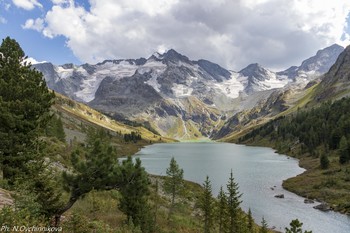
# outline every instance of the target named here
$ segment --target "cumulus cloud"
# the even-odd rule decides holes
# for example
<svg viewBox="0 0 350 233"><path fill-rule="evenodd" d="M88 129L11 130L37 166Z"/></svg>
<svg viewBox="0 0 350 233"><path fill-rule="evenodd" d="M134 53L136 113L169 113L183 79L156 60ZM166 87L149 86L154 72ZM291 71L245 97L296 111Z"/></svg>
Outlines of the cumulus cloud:
<svg viewBox="0 0 350 233"><path fill-rule="evenodd" d="M12 0L13 4L20 8L22 8L26 10L32 10L36 7L38 7L42 8L42 4L41 4L36 0Z"/></svg>
<svg viewBox="0 0 350 233"><path fill-rule="evenodd" d="M320 3L320 0L244 0L240 1L224 0L192 0L188 1L172 0L155 0L151 2L144 0L106 0L102 1L90 0L88 7L84 7L71 0L52 0L54 6L48 10L42 20L29 20L23 27L40 31L47 37L65 36L67 45L82 62L94 63L105 59L122 58L136 58L149 55L156 51L162 51L173 48L193 59L203 58L218 63L227 68L238 70L251 63L256 62L273 69L286 68L291 65L298 65L302 60L314 54L316 50L336 43L349 44L349 33L343 32L346 26L346 18L350 10L350 2L346 0L333 0ZM35 0L12 0L20 2L39 3Z"/></svg>
<svg viewBox="0 0 350 233"><path fill-rule="evenodd" d="M25 24L21 26L23 27L21 28L28 29L32 29L37 31L40 32L44 29L44 20L40 18L36 18L38 19L33 20L35 19L30 19L26 20Z"/></svg>

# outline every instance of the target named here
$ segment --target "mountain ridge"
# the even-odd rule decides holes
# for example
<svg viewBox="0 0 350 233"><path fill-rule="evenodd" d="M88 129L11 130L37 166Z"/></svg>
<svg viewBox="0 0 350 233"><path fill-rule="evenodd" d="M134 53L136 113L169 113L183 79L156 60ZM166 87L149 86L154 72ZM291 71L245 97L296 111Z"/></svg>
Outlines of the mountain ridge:
<svg viewBox="0 0 350 233"><path fill-rule="evenodd" d="M197 61L193 61L172 49L162 54L156 53L148 58L108 60L93 65L85 64L78 66L71 64L66 64L62 66L55 66L47 63L34 65L35 68L43 72L45 78L50 88L71 98L85 103L112 116L125 118L130 120L151 123L153 127L164 135L178 139L187 139L205 137L210 137L217 129L224 125L224 121L240 111L246 111L251 112L252 109L267 108L264 104L268 106L277 106L268 101L277 101L276 97L269 98L264 94L258 94L264 91L271 94L283 88L306 85L308 80L312 80L316 77L305 76L292 78L285 73L273 72L255 63L249 65L238 72L230 71L213 62L201 59ZM329 64L328 60L334 59L334 52L327 56L323 55L327 49L317 51L313 61L318 69ZM317 62L317 57L327 58L327 62ZM334 46L330 51L337 51L338 46ZM293 69L299 72L301 66ZM314 75L317 71L308 73ZM264 113L258 115L264 118ZM270 114L267 110L262 112ZM274 96L280 96L277 92ZM256 94L256 98L250 98ZM298 79L303 79L302 83Z"/></svg>

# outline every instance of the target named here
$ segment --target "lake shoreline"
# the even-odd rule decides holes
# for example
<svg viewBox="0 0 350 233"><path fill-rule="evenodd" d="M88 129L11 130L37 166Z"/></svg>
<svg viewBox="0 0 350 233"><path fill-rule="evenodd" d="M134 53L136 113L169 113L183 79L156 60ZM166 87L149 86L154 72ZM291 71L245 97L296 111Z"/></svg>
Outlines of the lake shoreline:
<svg viewBox="0 0 350 233"><path fill-rule="evenodd" d="M150 146L143 149L135 156L140 158L147 172L151 174L164 175L171 157L175 157L176 160L185 172L185 179L198 184L202 183L206 174L213 182L213 196L216 195L220 185L225 185L227 181L227 175L231 169L233 169L236 182L240 185L240 189L243 194L243 202L242 207L246 212L251 206L255 221L258 222L264 216L271 224L276 226L275 230L283 231L285 227L289 226L290 221L297 218L304 223L305 229L314 230L317 232L324 233L329 232L323 230L338 229L337 232L349 232L349 219L344 215L333 213L325 213L312 207L320 203L309 204L305 204L302 196L289 191L282 186L283 181L297 176L305 171L299 164L300 162L296 159L281 153L269 147L257 145L253 146L241 144L225 143L212 141L208 143L166 143ZM281 199L275 197L275 195L283 193L285 198ZM322 222L322 228L320 228L320 222Z"/></svg>
<svg viewBox="0 0 350 233"><path fill-rule="evenodd" d="M296 176L291 177L283 181L282 186L284 189L296 194L297 195L306 199L311 199L319 202L324 203L330 207L332 212L333 211L350 217L350 210L348 210L341 208L336 204L331 201L324 200L322 193L318 193L311 195L303 190L299 188L304 186L301 183L302 179L308 176L312 176L317 171L314 171L318 168L313 165L309 165L314 163L319 160L314 158L314 159L307 156L296 155L292 153L278 151L274 146L263 143L239 143L227 142L229 143L257 147L262 147L274 149L277 154L283 154L289 156L293 158L298 159L299 163L298 162L299 167L305 169L304 172ZM310 187L313 184L309 184Z"/></svg>

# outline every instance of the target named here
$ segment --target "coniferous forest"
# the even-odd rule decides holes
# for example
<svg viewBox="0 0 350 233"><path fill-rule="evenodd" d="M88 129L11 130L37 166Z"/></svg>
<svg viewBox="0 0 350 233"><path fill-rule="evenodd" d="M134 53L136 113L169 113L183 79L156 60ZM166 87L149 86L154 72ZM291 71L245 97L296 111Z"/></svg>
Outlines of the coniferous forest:
<svg viewBox="0 0 350 233"><path fill-rule="evenodd" d="M280 144L280 147L289 145L289 148L282 148L285 150L292 150L292 144L301 146L300 154L309 153L312 155L327 151L329 152L338 150L345 151L339 154L339 162L342 164L346 163L350 161L350 152L349 148L350 128L350 102L350 98L344 98L333 103L330 102L324 103L320 106L309 110L298 110L298 112L291 116L284 116L276 119L258 128L247 134L240 139L241 142L256 138L258 136L267 138L272 141L285 142L285 145Z"/></svg>
<svg viewBox="0 0 350 233"><path fill-rule="evenodd" d="M344 98L331 102L329 101L311 109L300 109L294 114L277 118L255 129L237 140L241 143L269 146L275 148L278 152L290 155L300 159L300 165L309 170L301 176L295 177L284 182L284 187L305 197L318 199L331 204L333 209L346 213L350 213L350 196L347 194L350 187L350 114L350 98Z"/></svg>

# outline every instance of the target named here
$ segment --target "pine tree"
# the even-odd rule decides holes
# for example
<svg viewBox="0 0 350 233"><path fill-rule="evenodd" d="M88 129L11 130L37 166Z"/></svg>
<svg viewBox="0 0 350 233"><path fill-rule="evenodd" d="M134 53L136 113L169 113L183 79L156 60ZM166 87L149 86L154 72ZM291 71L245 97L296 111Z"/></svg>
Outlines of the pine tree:
<svg viewBox="0 0 350 233"><path fill-rule="evenodd" d="M203 184L203 192L201 195L199 199L199 206L203 213L204 229L203 233L210 233L211 231L212 225L213 209L214 201L213 203L212 190L211 183L208 176L207 176L205 181Z"/></svg>
<svg viewBox="0 0 350 233"><path fill-rule="evenodd" d="M147 198L149 194L149 182L147 174L144 169L141 165L141 160L138 158L134 164L130 155L123 163L121 171L121 175L120 190L121 197L119 205L120 210L127 216L127 223L132 221L135 226L140 226L143 232L148 232L148 228L151 223L148 220L150 219L151 215L147 201Z"/></svg>
<svg viewBox="0 0 350 233"><path fill-rule="evenodd" d="M29 169L30 173L27 174L16 181L17 193L21 197L19 198L24 198L29 195L33 195L33 201L37 206L37 211L40 216L38 217L43 217L47 220L50 220L55 214L58 209L62 208L63 204L61 199L62 193L61 187L57 185L58 179L59 178L55 171L52 170L52 164L45 162L47 161L41 160L43 161L36 161L36 163L30 163L31 168ZM23 208L27 208L27 204Z"/></svg>
<svg viewBox="0 0 350 233"><path fill-rule="evenodd" d="M65 142L65 138L66 138L65 132L63 127L63 123L61 117L59 117L58 119L57 117L56 129L56 133L57 137L60 141Z"/></svg>
<svg viewBox="0 0 350 233"><path fill-rule="evenodd" d="M294 220L292 220L290 224L290 228L285 228L285 233L303 233L302 226L304 224L297 219ZM304 233L312 233L312 231L304 231Z"/></svg>
<svg viewBox="0 0 350 233"><path fill-rule="evenodd" d="M69 200L64 207L56 211L56 226L59 222L60 216L66 211L71 208L78 199L93 190L109 190L119 188L121 181L120 182L121 173L120 168L115 151L113 149L108 143L102 142L98 139L96 139L92 147L86 152L82 152L79 150L74 151L71 156L72 170L71 172L64 172L63 177L66 189L70 194Z"/></svg>
<svg viewBox="0 0 350 233"><path fill-rule="evenodd" d="M234 233L238 232L239 221L240 207L239 207L241 202L240 198L243 194L239 193L239 189L238 185L235 181L234 179L232 170L231 169L230 177L227 186L227 200L228 206L229 226L229 231L230 233Z"/></svg>
<svg viewBox="0 0 350 233"><path fill-rule="evenodd" d="M0 49L0 159L3 178L8 179L10 184L13 184L15 177L27 173L25 166L27 162L33 159L29 151L35 150L34 144L37 139L39 131L45 127L49 118L49 110L53 102L54 94L49 91L41 73L35 70L31 69L31 65L25 62L25 55L19 44L11 38L7 37L2 42Z"/></svg>
<svg viewBox="0 0 350 233"><path fill-rule="evenodd" d="M62 119L60 117L56 117L54 114L48 123L45 131L47 136L54 137L55 137L60 140L60 141L65 142L65 138L66 136L64 131Z"/></svg>
<svg viewBox="0 0 350 233"><path fill-rule="evenodd" d="M340 164L344 164L349 161L349 151L348 144L347 140L345 136L343 136L340 141L339 146L339 162Z"/></svg>
<svg viewBox="0 0 350 233"><path fill-rule="evenodd" d="M167 168L166 173L167 175L164 184L164 189L167 193L171 194L172 207L174 207L175 201L176 196L183 190L184 183L183 178L183 169L181 169L174 158L173 156L170 162L169 168Z"/></svg>
<svg viewBox="0 0 350 233"><path fill-rule="evenodd" d="M328 157L324 152L320 157L320 165L321 169L327 169L329 166L330 161L329 161Z"/></svg>
<svg viewBox="0 0 350 233"><path fill-rule="evenodd" d="M254 232L254 221L252 215L251 209L249 207L248 214L248 222L247 227L249 232L252 233Z"/></svg>
<svg viewBox="0 0 350 233"><path fill-rule="evenodd" d="M221 233L225 232L227 220L227 199L224 191L222 186L221 186L217 199L218 199L216 211L216 218L218 223L219 229L219 233Z"/></svg>
<svg viewBox="0 0 350 233"><path fill-rule="evenodd" d="M261 223L261 227L259 231L259 233L268 233L268 226L266 221L263 216Z"/></svg>

